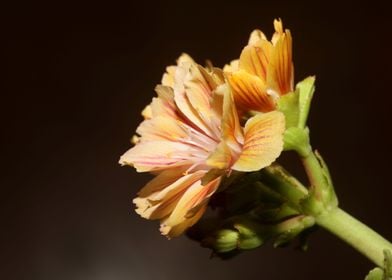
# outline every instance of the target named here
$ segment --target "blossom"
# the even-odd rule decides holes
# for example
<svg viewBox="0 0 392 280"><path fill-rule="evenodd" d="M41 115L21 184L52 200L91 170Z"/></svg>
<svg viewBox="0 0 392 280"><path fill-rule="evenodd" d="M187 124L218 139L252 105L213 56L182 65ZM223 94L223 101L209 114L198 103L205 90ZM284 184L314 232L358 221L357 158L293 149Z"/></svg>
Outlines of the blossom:
<svg viewBox="0 0 392 280"><path fill-rule="evenodd" d="M289 30L283 31L283 26L281 20L275 20L274 23L275 32L269 42L263 32L259 30L255 30L251 33L248 45L243 49L239 59L232 62L223 69L226 71L228 81L232 89L235 100L240 109L247 111L252 110L264 112L275 110L276 106L276 102L279 97L293 90L294 73L292 59L292 38Z"/></svg>
<svg viewBox="0 0 392 280"><path fill-rule="evenodd" d="M198 221L205 211L210 198L217 190L224 177L229 175L232 170L241 171L255 171L271 164L280 154L283 148L283 134L285 127L285 120L283 114L276 111L258 115L249 119L244 126L241 126L232 94L226 83L222 70L213 67L205 68L197 64L185 53L178 60L176 66L169 66L162 79L162 83L156 87L157 96L143 111L144 120L136 130L137 135L133 140L135 145L120 158L120 164L134 166L138 172L151 172L157 176L144 186L133 201L136 206L136 212L144 218L160 220L160 232L170 238L181 234Z"/></svg>

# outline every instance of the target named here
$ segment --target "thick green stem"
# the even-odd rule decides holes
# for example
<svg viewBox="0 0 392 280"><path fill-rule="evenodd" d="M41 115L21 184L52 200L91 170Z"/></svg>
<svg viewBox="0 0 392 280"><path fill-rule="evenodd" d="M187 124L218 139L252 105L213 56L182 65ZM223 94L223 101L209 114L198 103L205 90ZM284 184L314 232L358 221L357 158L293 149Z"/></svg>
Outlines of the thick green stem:
<svg viewBox="0 0 392 280"><path fill-rule="evenodd" d="M326 212L318 217L316 217L316 223L334 234L360 252L381 268L384 266L384 259L383 250L388 249L392 251L392 244L370 228L347 213L339 208L335 208L334 210Z"/></svg>

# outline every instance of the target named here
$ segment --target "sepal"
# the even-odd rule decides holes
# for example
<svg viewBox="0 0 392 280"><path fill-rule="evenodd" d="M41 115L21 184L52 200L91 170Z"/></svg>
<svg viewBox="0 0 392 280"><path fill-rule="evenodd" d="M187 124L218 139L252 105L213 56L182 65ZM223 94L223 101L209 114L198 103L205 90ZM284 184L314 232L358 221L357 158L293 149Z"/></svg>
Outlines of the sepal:
<svg viewBox="0 0 392 280"><path fill-rule="evenodd" d="M311 76L298 83L294 92L289 93L283 96L278 100L277 109L285 115L286 123L286 131L284 135L284 150L294 150L304 157L308 155L311 152L309 142L309 131L306 125L307 120L315 87L314 88L315 77Z"/></svg>
<svg viewBox="0 0 392 280"><path fill-rule="evenodd" d="M310 76L297 84L295 91L282 96L278 101L277 106L278 110L285 114L286 120L286 128L297 127L302 129L306 127L306 123L311 103L315 88L314 84L315 82L315 76Z"/></svg>

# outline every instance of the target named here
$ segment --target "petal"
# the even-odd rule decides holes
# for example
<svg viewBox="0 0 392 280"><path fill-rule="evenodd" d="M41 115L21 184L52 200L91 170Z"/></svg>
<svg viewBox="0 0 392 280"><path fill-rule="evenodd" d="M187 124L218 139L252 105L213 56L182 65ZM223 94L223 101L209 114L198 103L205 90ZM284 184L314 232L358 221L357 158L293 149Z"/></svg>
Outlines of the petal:
<svg viewBox="0 0 392 280"><path fill-rule="evenodd" d="M163 189L172 184L180 178L183 177L185 172L187 168L185 167L178 167L180 168L175 168L167 170L162 171L155 177L150 181L138 192L138 196L144 198L145 198L152 194L152 193L159 192Z"/></svg>
<svg viewBox="0 0 392 280"><path fill-rule="evenodd" d="M260 78L265 81L267 76L267 69L271 54L272 48L272 44L266 40L260 40L255 42L251 45L246 46L243 50L240 57L239 65L239 69L242 69L246 71L250 74L256 75Z"/></svg>
<svg viewBox="0 0 392 280"><path fill-rule="evenodd" d="M232 89L235 102L239 108L246 111L253 110L264 112L274 110L275 106L275 98L267 93L267 88L265 82L261 79L254 75L250 74L243 70L230 74L227 74L227 78L230 85Z"/></svg>
<svg viewBox="0 0 392 280"><path fill-rule="evenodd" d="M163 75L162 80L161 82L163 86L167 86L172 88L174 87L176 71L177 67L184 64L188 63L192 63L194 62L192 58L187 54L183 53L177 60L177 65L179 66L168 66L166 69L166 73Z"/></svg>
<svg viewBox="0 0 392 280"><path fill-rule="evenodd" d="M218 145L214 152L209 156L206 162L209 167L220 169L226 169L231 165L233 158L232 151L225 141L221 141Z"/></svg>
<svg viewBox="0 0 392 280"><path fill-rule="evenodd" d="M163 140L178 141L181 139L187 138L188 135L186 127L178 120L168 117L163 116L159 117L159 116L152 119L143 121L139 126L136 131L140 135L142 136L141 141L152 141Z"/></svg>
<svg viewBox="0 0 392 280"><path fill-rule="evenodd" d="M198 220L202 217L205 212L207 208L207 202L199 207L196 212L193 216L186 219L180 223L170 226L164 223L161 224L160 230L161 234L166 236L169 240L171 238L180 236L182 234L189 228L198 222Z"/></svg>
<svg viewBox="0 0 392 280"><path fill-rule="evenodd" d="M281 20L282 19L274 19L274 23L273 21L275 32L272 37L271 42L272 42L274 46L279 39L280 37L284 32L283 31L283 24Z"/></svg>
<svg viewBox="0 0 392 280"><path fill-rule="evenodd" d="M221 126L222 134L223 141L234 151L238 151L240 146L243 142L243 136L242 129L240 124L237 110L235 104L232 92L227 86L224 91L223 110L223 114Z"/></svg>
<svg viewBox="0 0 392 280"><path fill-rule="evenodd" d="M161 233L170 237L174 237L179 235L183 233L186 229L195 224L205 211L207 202L210 197L217 189L220 183L221 178L219 177L202 186L201 181L196 182L190 187L189 187L178 202L175 208L169 217L162 222L161 227Z"/></svg>
<svg viewBox="0 0 392 280"><path fill-rule="evenodd" d="M279 33L280 35L275 37L277 38L274 45L274 49L272 53L270 62L268 68L267 83L268 87L272 89L282 95L292 91L293 90L294 76L294 71L292 59L292 39L290 31L286 29L285 33ZM282 28L281 26L278 28Z"/></svg>
<svg viewBox="0 0 392 280"><path fill-rule="evenodd" d="M188 145L176 142L164 141L150 141L148 142L141 142L129 150L123 155L121 157L119 162L123 165L130 165L135 167L138 172L143 172L166 169L179 166L187 165L194 160L193 155L198 152L192 147Z"/></svg>
<svg viewBox="0 0 392 280"><path fill-rule="evenodd" d="M252 32L249 39L248 44L249 45L253 45L257 44L260 40L267 40L267 39L264 33L261 31L257 29L253 31Z"/></svg>
<svg viewBox="0 0 392 280"><path fill-rule="evenodd" d="M155 88L156 94L157 92L158 97L154 98L151 104L151 113L153 117L158 116L166 116L174 118L178 118L178 110L175 104L174 100L174 96L173 89L169 87L160 85L159 85Z"/></svg>
<svg viewBox="0 0 392 280"><path fill-rule="evenodd" d="M145 120L146 119L150 119L152 118L152 114L151 105L147 105L143 110L142 113L141 113Z"/></svg>
<svg viewBox="0 0 392 280"><path fill-rule="evenodd" d="M228 73L234 72L239 70L239 60L233 60L229 63L231 64L226 64L223 69L224 72L230 72Z"/></svg>
<svg viewBox="0 0 392 280"><path fill-rule="evenodd" d="M217 128L211 125L210 116L212 118L210 101L212 94L212 92L199 70L197 65L194 63L187 63L177 68L174 89L174 99L177 106L190 125L209 136L212 138L217 138Z"/></svg>
<svg viewBox="0 0 392 280"><path fill-rule="evenodd" d="M164 73L164 74L161 81L162 85L170 87L173 87L174 85L174 77L176 69L176 66L168 66L166 69L166 73Z"/></svg>
<svg viewBox="0 0 392 280"><path fill-rule="evenodd" d="M232 169L239 171L246 171L244 172L256 171L270 165L280 154L283 149L283 135L285 128L285 119L283 113L276 111L256 115L248 120L245 126L245 138L242 153L238 159L232 167Z"/></svg>
<svg viewBox="0 0 392 280"><path fill-rule="evenodd" d="M201 179L205 175L206 171L198 171L192 174L184 175L179 175L174 182L170 183L161 189L151 193L146 197L138 197L133 200L137 207L136 212L144 218L149 219L161 219L169 215L174 209L184 193L191 186L197 181ZM144 188L148 188L149 188L151 192L151 185L160 186L156 183L148 185ZM159 179L163 179L159 174L154 180ZM144 189L143 193L144 192L145 194L148 190Z"/></svg>

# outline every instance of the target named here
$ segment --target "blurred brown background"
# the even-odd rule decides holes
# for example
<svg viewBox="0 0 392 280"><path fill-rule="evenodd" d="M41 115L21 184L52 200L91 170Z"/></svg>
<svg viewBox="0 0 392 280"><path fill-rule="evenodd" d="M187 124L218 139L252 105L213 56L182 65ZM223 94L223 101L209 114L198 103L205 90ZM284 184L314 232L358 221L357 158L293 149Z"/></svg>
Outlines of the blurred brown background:
<svg viewBox="0 0 392 280"><path fill-rule="evenodd" d="M274 249L269 246L245 253L230 261L209 259L209 252L184 237L170 241L159 235L157 223L143 220L133 212L131 201L137 191L148 179L148 175L139 175L130 168L121 168L117 163L119 156L130 147L129 140L141 119L140 111L150 100L166 66L173 63L181 52L187 52L201 63L210 58L218 67L238 56L251 31L258 27L270 36L273 30L272 21L278 16L293 33L296 82L311 74L317 74L317 89L310 120L313 146L320 150L329 164L342 207L371 226L386 237L392 239L390 164L391 77L392 73L391 38L392 19L387 4L373 1L366 4L328 1L324 4L316 2L248 1L242 0L234 3L190 1L158 2L153 1L92 3L15 3L5 8L2 41L5 46L5 89L2 93L1 126L3 141L1 187L1 279L55 280L196 279L362 279L373 264L330 234L320 230L311 237L309 251L304 253L291 249Z"/></svg>

